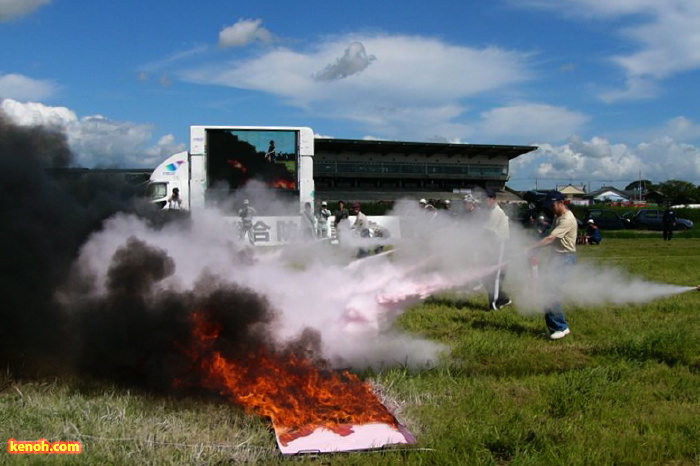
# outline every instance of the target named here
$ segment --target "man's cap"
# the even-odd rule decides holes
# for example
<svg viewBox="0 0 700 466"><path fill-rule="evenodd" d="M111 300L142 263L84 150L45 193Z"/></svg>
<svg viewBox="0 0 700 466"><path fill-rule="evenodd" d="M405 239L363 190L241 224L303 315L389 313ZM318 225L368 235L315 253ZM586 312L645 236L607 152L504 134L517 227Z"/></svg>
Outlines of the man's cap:
<svg viewBox="0 0 700 466"><path fill-rule="evenodd" d="M326 201L322 201L321 204L323 206L327 206L327 202Z"/></svg>
<svg viewBox="0 0 700 466"><path fill-rule="evenodd" d="M419 203L422 204L427 204L427 203L426 199L422 198L424 199L420 199Z"/></svg>
<svg viewBox="0 0 700 466"><path fill-rule="evenodd" d="M548 191L546 195L545 202L545 206L550 206L554 204L554 202L559 201L563 201L565 200L565 196L560 192L555 190L551 191Z"/></svg>
<svg viewBox="0 0 700 466"><path fill-rule="evenodd" d="M352 208L355 209L360 209L361 207L360 203L358 202L356 202L352 204Z"/></svg>
<svg viewBox="0 0 700 466"><path fill-rule="evenodd" d="M248 205L249 204L249 200L247 199L246 198L243 202L244 205Z"/></svg>
<svg viewBox="0 0 700 466"><path fill-rule="evenodd" d="M473 195L469 193L470 194L466 194L463 199L466 202L470 202L475 203L476 201L476 200Z"/></svg>
<svg viewBox="0 0 700 466"><path fill-rule="evenodd" d="M450 205L451 201L448 199L449 200L445 200L444 202L446 205Z"/></svg>
<svg viewBox="0 0 700 466"><path fill-rule="evenodd" d="M591 224L595 223L593 219L589 219L588 218L587 223Z"/></svg>
<svg viewBox="0 0 700 466"><path fill-rule="evenodd" d="M485 194L487 198L490 198L495 199L497 196L497 194L495 190L488 188L485 190Z"/></svg>

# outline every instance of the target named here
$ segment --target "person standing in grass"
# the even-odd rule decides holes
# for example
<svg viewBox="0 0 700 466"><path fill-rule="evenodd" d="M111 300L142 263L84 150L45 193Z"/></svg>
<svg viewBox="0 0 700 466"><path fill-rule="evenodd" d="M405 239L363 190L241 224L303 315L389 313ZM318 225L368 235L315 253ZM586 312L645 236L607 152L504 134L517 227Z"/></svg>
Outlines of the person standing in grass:
<svg viewBox="0 0 700 466"><path fill-rule="evenodd" d="M337 209L334 215L334 226L336 234L336 238L340 241L341 233L341 223L344 227L346 223L349 216L349 210L345 206L345 202L339 199Z"/></svg>
<svg viewBox="0 0 700 466"><path fill-rule="evenodd" d="M550 287L561 286L562 280L566 275L568 269L576 263L576 243L578 232L577 220L565 203L565 197L560 191L549 191L546 198L545 207L551 210L555 215L553 227L549 234L533 245L529 247L527 251L529 255L534 255L539 248L549 247L553 248L549 261L547 265L551 270L547 276L560 278L557 284L547 283ZM563 311L561 301L556 298L557 290L553 288L554 302L550 303L545 310L545 321L550 334L550 339L556 340L566 337L570 332L569 326Z"/></svg>
<svg viewBox="0 0 700 466"><path fill-rule="evenodd" d="M663 239L669 241L673 238L673 231L676 224L676 216L675 212L671 208L669 204L664 211L662 216L663 232Z"/></svg>
<svg viewBox="0 0 700 466"><path fill-rule="evenodd" d="M332 214L329 209L326 201L321 201L321 207L319 211L317 219L317 223L318 227L317 234L319 238L327 238L329 235L329 220Z"/></svg>
<svg viewBox="0 0 700 466"><path fill-rule="evenodd" d="M301 222L302 230L302 237L306 239L312 239L316 238L316 218L313 213L311 203L307 201L304 205L304 210L302 213L302 218Z"/></svg>
<svg viewBox="0 0 700 466"><path fill-rule="evenodd" d="M356 218L352 228L353 233L362 238L370 238L370 230L369 221L366 215L361 210L361 206L359 202L354 202L351 207L351 212ZM361 246L358 251L357 258L362 258L369 255L369 249Z"/></svg>
<svg viewBox="0 0 700 466"><path fill-rule="evenodd" d="M507 241L509 240L509 218L497 203L497 193L491 189L486 189L485 193L486 197L485 202L485 221L484 228L487 234L486 238L489 243L486 253L488 257L488 263L491 265L497 265L498 269L489 277L485 277L482 281L488 291L489 305L489 310L498 310L513 303L503 288L503 283L505 276L505 253Z"/></svg>

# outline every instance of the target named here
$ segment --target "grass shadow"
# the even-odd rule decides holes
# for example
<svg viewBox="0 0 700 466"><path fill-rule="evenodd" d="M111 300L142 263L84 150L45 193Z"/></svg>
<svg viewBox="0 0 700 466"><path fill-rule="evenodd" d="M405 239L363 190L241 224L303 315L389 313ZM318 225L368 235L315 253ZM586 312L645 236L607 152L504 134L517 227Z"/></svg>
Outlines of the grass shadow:
<svg viewBox="0 0 700 466"><path fill-rule="evenodd" d="M521 336L529 336L541 339L547 339L548 335L542 328L538 328L518 322L510 321L502 321L482 320L475 320L471 322L471 327L475 329L484 330L506 331Z"/></svg>

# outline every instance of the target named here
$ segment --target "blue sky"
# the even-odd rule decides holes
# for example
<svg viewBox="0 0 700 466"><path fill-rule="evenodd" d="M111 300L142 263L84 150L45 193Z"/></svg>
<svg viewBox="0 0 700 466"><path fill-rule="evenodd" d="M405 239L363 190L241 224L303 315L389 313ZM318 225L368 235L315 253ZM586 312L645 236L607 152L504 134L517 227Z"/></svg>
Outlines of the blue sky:
<svg viewBox="0 0 700 466"><path fill-rule="evenodd" d="M150 0L107 2L80 0L0 0L0 107L13 121L23 125L45 124L65 133L81 167L152 167L171 153L187 148L189 125L268 125L311 126L319 136L416 141L538 145L538 150L512 161L509 185L515 189L550 188L567 183L584 184L592 189L608 184L621 188L640 177L658 182L676 178L700 185L700 3L696 0L559 0L421 1L237 2L220 0L165 2Z"/></svg>

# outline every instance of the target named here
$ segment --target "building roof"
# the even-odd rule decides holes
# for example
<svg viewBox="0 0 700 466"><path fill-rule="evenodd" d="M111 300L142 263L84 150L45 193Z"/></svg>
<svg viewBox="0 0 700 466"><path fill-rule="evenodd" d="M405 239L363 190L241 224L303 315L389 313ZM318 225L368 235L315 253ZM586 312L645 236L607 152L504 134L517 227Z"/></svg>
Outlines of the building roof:
<svg viewBox="0 0 700 466"><path fill-rule="evenodd" d="M604 186L599 189L583 196L585 198L593 199L608 198L612 196L617 198L630 199L629 195L623 191L622 191L610 186Z"/></svg>
<svg viewBox="0 0 700 466"><path fill-rule="evenodd" d="M347 139L315 138L315 152L344 152L349 151L367 153L367 152L383 154L401 153L406 155L416 153L428 156L440 155L470 157L485 156L492 158L502 156L512 159L520 155L536 150L536 146L487 145L477 144L437 143L388 141Z"/></svg>
<svg viewBox="0 0 700 466"><path fill-rule="evenodd" d="M585 188L586 187L569 184L562 186L557 186L557 190L566 195L583 195L586 193Z"/></svg>

